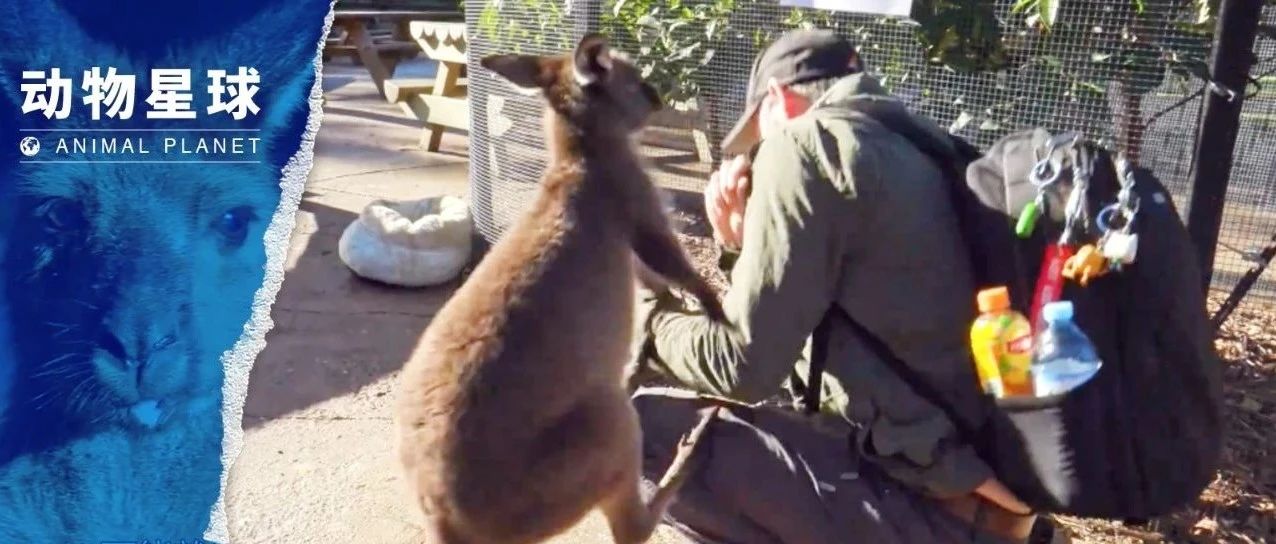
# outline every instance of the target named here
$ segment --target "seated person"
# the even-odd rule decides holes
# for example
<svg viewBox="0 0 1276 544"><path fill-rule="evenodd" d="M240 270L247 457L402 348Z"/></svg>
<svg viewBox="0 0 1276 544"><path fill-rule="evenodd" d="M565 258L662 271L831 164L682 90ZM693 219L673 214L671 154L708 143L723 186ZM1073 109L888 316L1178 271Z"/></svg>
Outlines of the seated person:
<svg viewBox="0 0 1276 544"><path fill-rule="evenodd" d="M705 191L707 213L717 240L733 263L724 306L730 325L715 323L670 293L652 285L641 289L634 379L654 376L706 393L750 403L781 395L790 376L805 376L811 335L835 304L881 340L897 358L950 369L953 386L978 388L966 338L975 313L976 290L942 170L908 139L855 112L849 105L870 99L875 109L912 124L915 132L945 150L953 144L932 122L913 116L865 73L853 44L829 31L803 31L786 33L760 55L752 70L746 112L723 143L727 154L740 154L712 176ZM674 525L704 541L743 544L1026 542L1034 527L1035 515L994 477L991 470L961 438L949 413L977 422L978 400L944 410L924 400L844 322L830 321L820 417L809 417L785 408L737 406L728 410L707 435L703 460L668 515ZM634 397L644 428L648 482L658 479L671 460L679 437L693 426L704 400L642 389ZM757 145L752 163L741 157Z"/></svg>

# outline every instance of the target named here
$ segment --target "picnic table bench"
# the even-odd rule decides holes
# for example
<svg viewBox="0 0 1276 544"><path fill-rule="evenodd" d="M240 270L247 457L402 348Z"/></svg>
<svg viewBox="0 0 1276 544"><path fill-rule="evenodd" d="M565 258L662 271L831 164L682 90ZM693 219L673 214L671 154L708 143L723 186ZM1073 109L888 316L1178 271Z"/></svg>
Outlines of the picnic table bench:
<svg viewBox="0 0 1276 544"><path fill-rule="evenodd" d="M385 93L385 81L391 78L399 61L420 54L421 49L410 36L409 22L422 19L441 20L462 20L460 13L448 11L403 10L399 11L373 10L335 10L333 16L333 31L324 46L324 60L337 56L351 56L357 59L369 73L373 82L381 93ZM390 23L391 29L373 28L373 22Z"/></svg>
<svg viewBox="0 0 1276 544"><path fill-rule="evenodd" d="M428 151L437 151L446 128L469 130L469 116L466 27L464 23L432 20L413 20L408 25L408 34L427 58L438 62L435 78L395 78L384 81L383 93L390 102L399 104L407 113L425 124L420 145Z"/></svg>

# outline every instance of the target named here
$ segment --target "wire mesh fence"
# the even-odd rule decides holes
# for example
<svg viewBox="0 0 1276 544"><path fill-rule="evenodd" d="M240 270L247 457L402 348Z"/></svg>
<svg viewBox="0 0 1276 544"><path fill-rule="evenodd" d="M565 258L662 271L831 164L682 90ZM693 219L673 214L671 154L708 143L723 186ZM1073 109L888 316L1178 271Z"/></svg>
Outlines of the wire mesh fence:
<svg viewBox="0 0 1276 544"><path fill-rule="evenodd" d="M1276 155L1273 151L1276 140L1276 40L1260 34L1254 49L1257 60L1251 72L1253 83L1247 91L1227 193L1215 262L1213 283L1214 289L1230 289L1254 262L1262 248L1272 244L1276 231ZM1271 302L1276 298L1276 283L1269 271L1254 287L1247 299ZM1276 10L1269 6L1264 10L1263 23L1276 23Z"/></svg>
<svg viewBox="0 0 1276 544"><path fill-rule="evenodd" d="M646 130L641 143L657 183L674 190L698 191L719 159L718 143L742 110L749 68L760 49L785 30L802 27L834 28L856 42L871 74L914 109L984 148L1014 130L1040 126L1053 131L1073 130L1125 152L1164 180L1184 216L1190 193L1189 180L1203 94L1218 90L1204 83L1213 27L1201 20L1192 0L1150 0L1080 1L1063 3L1048 30L1040 18L1021 9L1031 1L961 2L916 0L910 19L783 6L772 0L465 0L472 61L496 52L552 53L570 49L586 31L602 31L633 58L670 105ZM471 176L477 223L483 235L493 240L528 203L545 162L539 98L522 95L472 65L471 98ZM1248 265L1240 252L1258 249L1276 230L1276 156L1267 142L1276 123L1276 84L1270 89L1250 89L1231 183L1214 279L1215 289L1229 289ZM1261 38L1255 74L1276 70L1276 41ZM1276 296L1276 285L1264 280L1255 288L1253 297Z"/></svg>

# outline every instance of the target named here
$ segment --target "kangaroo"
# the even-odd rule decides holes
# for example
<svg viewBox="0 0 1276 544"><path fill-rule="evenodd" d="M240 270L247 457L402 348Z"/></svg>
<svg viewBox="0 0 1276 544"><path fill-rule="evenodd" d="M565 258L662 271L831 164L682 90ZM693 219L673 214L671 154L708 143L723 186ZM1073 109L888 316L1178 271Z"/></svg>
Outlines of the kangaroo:
<svg viewBox="0 0 1276 544"><path fill-rule="evenodd" d="M222 392L227 383L223 354L237 350L266 277L268 225L281 205L281 171L294 154L305 161L304 123L311 113L306 98L313 90L327 2L228 2L226 14L188 22L189 13L156 2L153 10L134 5L164 29L182 25L181 39L157 53L134 29L79 25L105 7L85 3L10 0L0 4L0 17L23 17L24 24L0 27L0 38L16 43L57 43L57 47L12 48L0 53L0 112L19 112L24 100L21 70L58 68L76 84L69 118L49 120L37 112L13 118L3 129L17 135L17 128L147 127L185 131L191 128L253 129L261 144L260 162L207 164L160 162L162 137L180 134L148 132L148 163L92 162L9 164L0 170L0 215L4 252L0 256L1 309L13 340L11 353L0 353L0 378L10 380L0 400L0 542L96 542L129 539L192 541L207 529L222 486L223 405L240 402ZM240 65L258 69L261 81L255 100L261 112L242 120L205 114L211 98L201 89L207 69L234 69ZM98 66L136 76L136 107L132 119L92 119L79 88L82 71ZM192 109L201 113L199 120L147 120L144 115L151 68L186 67L192 71ZM63 133L38 133L48 159ZM302 39L280 42L281 34Z"/></svg>
<svg viewBox="0 0 1276 544"><path fill-rule="evenodd" d="M661 105L657 95L622 54L613 51L604 36L586 35L572 52L558 56L494 55L481 59L481 65L519 87L543 94L550 161L533 205L492 248L436 316L402 372L397 410L398 455L415 499L430 519L427 531L437 544L538 543L567 530L595 508L602 509L617 544L646 542L676 494L682 479L667 477L648 505L640 497L641 429L622 380L631 340L636 263L694 295L712 318L723 321L721 306L710 286L698 276L673 235L652 185L632 147L631 137Z"/></svg>

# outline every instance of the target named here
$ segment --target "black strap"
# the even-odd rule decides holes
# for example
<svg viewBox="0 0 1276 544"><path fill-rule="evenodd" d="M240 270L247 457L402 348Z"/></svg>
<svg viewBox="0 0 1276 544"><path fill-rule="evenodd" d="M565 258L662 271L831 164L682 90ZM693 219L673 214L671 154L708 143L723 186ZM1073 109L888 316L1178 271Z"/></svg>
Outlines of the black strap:
<svg viewBox="0 0 1276 544"><path fill-rule="evenodd" d="M886 343L853 318L837 304L833 304L817 326L812 336L811 360L806 384L802 389L801 407L805 413L813 414L819 411L822 392L822 378L827 362L830 331L834 321L840 320L851 328L852 332L874 356L887 365L917 394L946 413L961 434L973 437L976 430L967 426L962 418L952 411L950 403L932 386L923 379L888 347Z"/></svg>
<svg viewBox="0 0 1276 544"><path fill-rule="evenodd" d="M982 232L980 218L985 211L966 183L966 166L982 156L982 152L970 142L954 135L948 135L954 152L941 149L925 138L918 138L906 127L901 125L889 116L879 115L871 107L855 111L874 120L884 127L903 136L939 168L947 185L962 239L971 258L972 272L978 282L994 276L990 267L993 261L989 252L979 241L982 237L999 235L997 231ZM840 317L850 324L860 338L877 357L894 368L901 378L930 401L946 411L948 405L922 380L879 339L835 304L825 315L813 333L809 371L802 397L802 408L811 414L819 410L822 391L822 375L826 367L831 320ZM1009 237L1009 226L1005 225L1001 235Z"/></svg>
<svg viewBox="0 0 1276 544"><path fill-rule="evenodd" d="M827 363L830 330L834 315L830 309L823 317L815 329L812 336L811 359L809 363L808 375L802 397L802 407L808 413L813 414L819 411L822 393L822 378Z"/></svg>
<svg viewBox="0 0 1276 544"><path fill-rule="evenodd" d="M899 374L915 388L924 387L924 383L913 376L906 364L895 356L886 345L852 319L835 303L826 313L812 335L811 357L806 384L802 389L801 406L808 413L815 413L819 411L822 393L822 377L827 364L829 337L832 320L841 316L856 329L856 333L880 359L894 367ZM911 139L917 149L932 159L945 177L950 189L961 234L978 269L984 258L973 238L979 235L972 220L973 195L966 194L964 166L982 155L978 149L961 138L949 136L960 158L956 161L951 155L928 146L918 144ZM897 128L886 119L861 111L892 131ZM947 406L945 402L938 402L937 406ZM975 270L977 276L982 274L983 270ZM928 396L928 400L935 402L939 400ZM917 391L930 391L928 387Z"/></svg>

